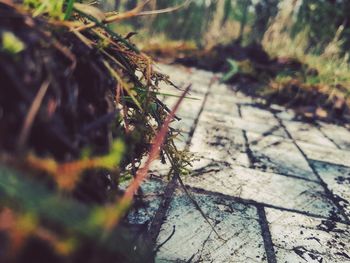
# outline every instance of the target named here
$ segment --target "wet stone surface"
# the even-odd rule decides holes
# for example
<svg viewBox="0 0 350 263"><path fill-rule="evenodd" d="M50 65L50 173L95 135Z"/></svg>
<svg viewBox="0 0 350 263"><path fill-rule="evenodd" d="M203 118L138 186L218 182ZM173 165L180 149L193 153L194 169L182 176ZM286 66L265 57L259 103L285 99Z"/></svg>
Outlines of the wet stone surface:
<svg viewBox="0 0 350 263"><path fill-rule="evenodd" d="M300 121L292 110L276 105L269 107L263 106L263 100L256 100L219 83L212 73L182 67L160 65L161 70L170 75L175 84L184 87L192 82L191 97L196 99L187 99L177 114L183 119L180 123L173 122L172 127L183 132L183 136L176 142L180 149L187 148L195 155L191 174L181 176L189 195L184 190L178 180L166 180L170 167L157 161L152 165L150 174L153 179L146 182L141 190L146 199L144 203L129 213L128 217L129 221L146 229L154 243L156 262L242 262L299 263L310 262L325 263L350 262L350 133L347 127L319 122L315 123L307 123ZM164 95L161 99L171 107L176 103L176 97ZM179 96L182 91L165 89L161 92Z"/></svg>

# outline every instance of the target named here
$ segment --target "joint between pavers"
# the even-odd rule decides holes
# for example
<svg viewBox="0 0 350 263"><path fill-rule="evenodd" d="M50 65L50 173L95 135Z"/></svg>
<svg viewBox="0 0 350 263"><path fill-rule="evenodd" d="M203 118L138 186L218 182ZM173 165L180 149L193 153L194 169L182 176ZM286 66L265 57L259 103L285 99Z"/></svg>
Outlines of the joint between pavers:
<svg viewBox="0 0 350 263"><path fill-rule="evenodd" d="M248 157L249 163L249 168L253 169L257 168L255 166L255 158L251 149L250 148L249 141L247 136L247 132L245 130L241 130L243 134L243 136L245 143L245 149ZM240 118L243 119L242 117L241 104L237 104L238 112Z"/></svg>
<svg viewBox="0 0 350 263"><path fill-rule="evenodd" d="M325 192L326 196L336 207L339 211L339 213L343 216L345 221L349 224L350 224L350 219L347 215L344 209L337 201L333 193L328 187L328 185L324 182L312 163L308 157L296 142L296 141L292 136L282 121L277 115L273 113L274 117L277 119L281 126L285 131L287 135L292 141L304 158L308 164L310 168L316 177L319 181L320 184L323 188Z"/></svg>
<svg viewBox="0 0 350 263"><path fill-rule="evenodd" d="M261 232L264 244L266 255L266 256L268 263L277 263L276 255L275 253L274 246L271 235L265 211L264 206L260 205L256 206L259 218L259 223L261 228Z"/></svg>
<svg viewBox="0 0 350 263"><path fill-rule="evenodd" d="M294 213L314 218L316 218L324 220L329 220L330 218L326 216L319 215L304 211L294 209L282 207L266 203L259 202L254 200L241 198L242 197L233 196L221 193L203 189L202 188L186 186L192 192L200 194L204 194L214 196L216 196L224 199L231 200L234 202L241 204L255 206L253 207L261 206L281 211ZM350 222L345 221L340 219L332 219L334 222L343 224L348 225L350 226Z"/></svg>
<svg viewBox="0 0 350 263"><path fill-rule="evenodd" d="M166 186L162 200L154 217L151 222L150 228L147 234L147 238L149 242L150 247L154 248L156 243L156 240L158 236L166 214L171 202L174 191L175 193L176 185L176 180L177 180L176 176L173 176L170 182Z"/></svg>
<svg viewBox="0 0 350 263"><path fill-rule="evenodd" d="M175 191L178 185L177 182L179 175L175 174L167 185L165 189L163 197L160 205L154 217L151 222L150 228L147 234L146 240L148 240L149 246L155 253L156 243L158 237L162 226L164 222L172 200ZM215 80L212 79L207 90L205 94L204 99L199 112L189 133L188 141L186 141L186 145L189 146L196 128L198 124L200 116L202 113L206 103L211 88Z"/></svg>
<svg viewBox="0 0 350 263"><path fill-rule="evenodd" d="M342 148L331 138L318 126L320 125L317 125L317 128L324 137L334 144L337 148L337 149L342 150Z"/></svg>

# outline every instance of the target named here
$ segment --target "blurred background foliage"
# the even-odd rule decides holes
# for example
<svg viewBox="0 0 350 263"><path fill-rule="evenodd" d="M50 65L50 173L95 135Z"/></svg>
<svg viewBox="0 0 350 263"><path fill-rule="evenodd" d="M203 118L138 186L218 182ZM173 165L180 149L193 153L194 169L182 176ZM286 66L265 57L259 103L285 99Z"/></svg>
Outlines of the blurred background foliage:
<svg viewBox="0 0 350 263"><path fill-rule="evenodd" d="M116 26L127 33L133 30L140 33L132 38L145 51L156 57L160 55L164 55L179 57L178 51L182 52L181 57L190 55L192 62L186 65L196 66L215 71L223 71L216 65L225 64L224 72L229 71L228 59L237 60L237 56L232 53L245 53L236 47L259 47L261 52L252 56L256 58L262 55L261 51L266 52L271 61L276 59L279 68L271 75L266 66L262 71L260 65L248 62L251 68L259 68L258 73L254 77L270 89L278 90L298 84L298 88L323 95L324 99L317 98L317 104L322 106L329 101L332 108L336 104L340 105L342 115L345 105L349 104L350 79L349 56L348 51L350 47L350 1L344 0L194 0L190 1L180 0L151 0L147 8L151 10L157 10L186 3L185 7L170 13L151 16L134 18ZM108 8L120 10L132 8L142 1L130 0L114 1ZM212 53L211 58L206 57L204 63L193 63L193 50L199 50ZM203 65L214 60L218 61L211 66ZM283 70L279 67L282 60Z"/></svg>
<svg viewBox="0 0 350 263"><path fill-rule="evenodd" d="M200 46L216 43L226 42L239 39L246 44L256 41L262 41L267 31L276 21L276 17L288 17L281 26L283 30L287 30L291 38L296 38L299 34L307 32L306 36L308 44L306 48L315 52L322 53L330 42L337 38L342 39L341 52L346 52L350 45L350 2L345 0L194 0L189 2L186 7L174 12L150 17L134 19L124 24L136 30L147 30L150 36L161 34L172 40L191 40ZM133 8L141 1L134 0L100 1L106 10L117 10L121 11ZM184 3L184 0L151 0L148 8L156 10L178 5ZM341 33L337 34L340 29Z"/></svg>

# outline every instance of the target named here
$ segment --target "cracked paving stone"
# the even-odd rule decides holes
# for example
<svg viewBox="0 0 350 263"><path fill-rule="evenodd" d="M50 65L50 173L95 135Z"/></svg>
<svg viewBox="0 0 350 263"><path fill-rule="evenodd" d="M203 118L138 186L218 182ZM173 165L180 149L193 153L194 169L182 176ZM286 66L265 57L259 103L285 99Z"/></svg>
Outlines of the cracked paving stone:
<svg viewBox="0 0 350 263"><path fill-rule="evenodd" d="M299 146L309 159L313 160L322 161L326 162L340 165L349 166L350 168L350 151L340 150L338 149L326 148L319 145L315 145L311 144L305 142L297 141L298 146Z"/></svg>
<svg viewBox="0 0 350 263"><path fill-rule="evenodd" d="M350 221L350 167L345 167L317 161L312 161L313 166L322 179L327 185L334 195L334 199L337 201L339 206L343 207L348 218Z"/></svg>
<svg viewBox="0 0 350 263"><path fill-rule="evenodd" d="M187 186L198 188L213 192L220 193L234 197L240 198L246 200L250 200L271 206L280 207L284 209L294 210L325 217L329 217L338 211L334 204L327 198L321 185L314 182L283 176L278 174L263 172L247 168L236 166L227 167L219 166L222 169L216 169L212 166L202 169L199 173L183 178ZM343 219L339 214L339 219Z"/></svg>
<svg viewBox="0 0 350 263"><path fill-rule="evenodd" d="M294 121L283 121L283 123L291 135L293 139L301 141L305 141L312 144L321 145L324 147L333 148L337 148L335 144L333 143L323 135L321 131L315 126L309 123L300 122Z"/></svg>
<svg viewBox="0 0 350 263"><path fill-rule="evenodd" d="M157 241L158 245L170 238L159 250L156 256L156 262L213 262L217 263L221 262L225 263L234 262L267 262L256 208L252 206L235 203L220 197L202 194L192 194L210 222L221 237L217 236L209 225L187 196L178 190L174 197Z"/></svg>
<svg viewBox="0 0 350 263"><path fill-rule="evenodd" d="M248 156L246 152L245 145L245 140L242 131L238 130L234 130L230 128L224 126L220 127L214 124L206 123L200 123L197 127L192 138L190 146L190 152L195 153L196 158L200 159L205 158L212 159L224 162L234 163L238 163L242 165L249 166L249 161Z"/></svg>
<svg viewBox="0 0 350 263"><path fill-rule="evenodd" d="M307 262L324 263L341 263L350 262L350 226L329 220L325 220L294 213L286 212L274 209L266 208L266 214L270 229L272 239L276 254L277 262L282 263L303 263Z"/></svg>
<svg viewBox="0 0 350 263"><path fill-rule="evenodd" d="M255 133L247 132L247 135L249 146L253 156L254 167L260 170L294 176L311 180L317 181L317 178L302 154L300 152L291 140L280 137L270 135L268 136L263 136Z"/></svg>

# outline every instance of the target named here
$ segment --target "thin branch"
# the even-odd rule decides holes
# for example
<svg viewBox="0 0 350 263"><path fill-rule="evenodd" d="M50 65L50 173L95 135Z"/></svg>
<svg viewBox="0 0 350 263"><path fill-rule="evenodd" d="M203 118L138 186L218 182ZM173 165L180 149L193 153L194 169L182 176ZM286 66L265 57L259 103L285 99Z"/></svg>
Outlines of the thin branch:
<svg viewBox="0 0 350 263"><path fill-rule="evenodd" d="M154 143L151 148L147 159L143 167L137 170L135 177L126 190L124 194L121 199L117 201L117 205L113 208L115 216L105 227L106 230L109 230L119 223L123 215L126 211L130 205L135 193L136 193L147 176L149 168L151 164L159 155L163 144L165 140L168 133L170 123L174 119L175 113L178 109L181 103L188 92L191 86L190 84L185 90L182 95L177 102L173 109L167 117L163 125L160 130L157 134L154 140Z"/></svg>
<svg viewBox="0 0 350 263"><path fill-rule="evenodd" d="M154 15L168 13L176 11L182 8L194 0L186 0L185 2L181 4L176 6L158 10L146 11L141 12L142 8L144 7L145 3L144 3L132 10L128 12L108 17L104 20L104 23L110 23L134 17L141 16Z"/></svg>
<svg viewBox="0 0 350 263"><path fill-rule="evenodd" d="M41 104L50 84L50 80L45 80L42 84L33 101L31 105L27 115L24 121L19 137L18 144L18 148L21 149L27 140L28 137L35 118L40 108Z"/></svg>
<svg viewBox="0 0 350 263"><path fill-rule="evenodd" d="M133 9L124 13L113 15L111 15L107 17L102 21L101 22L105 24L113 23L119 21L126 19L130 19L130 18L142 16L155 15L169 13L176 11L182 8L192 2L194 0L187 0L183 3L179 5L176 6L163 9L150 11L142 11L143 7L151 0L148 0L144 2L137 6ZM92 22L74 29L72 30L77 31L81 31L92 28L99 25L96 21Z"/></svg>

